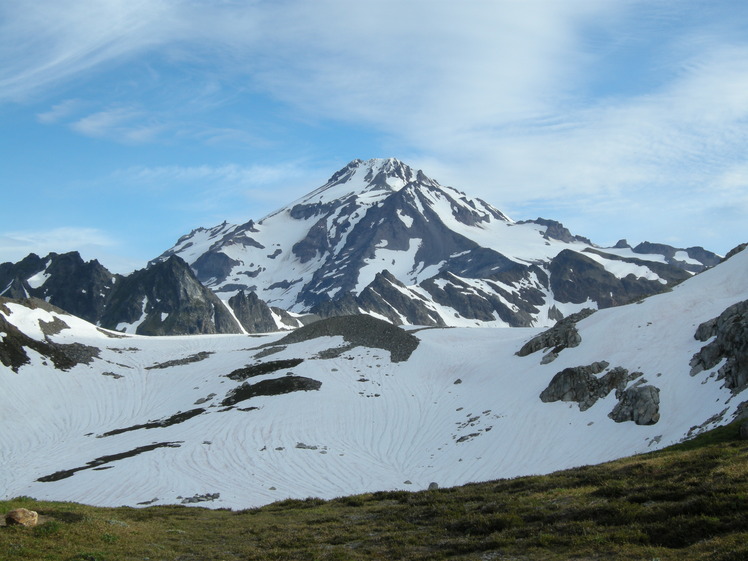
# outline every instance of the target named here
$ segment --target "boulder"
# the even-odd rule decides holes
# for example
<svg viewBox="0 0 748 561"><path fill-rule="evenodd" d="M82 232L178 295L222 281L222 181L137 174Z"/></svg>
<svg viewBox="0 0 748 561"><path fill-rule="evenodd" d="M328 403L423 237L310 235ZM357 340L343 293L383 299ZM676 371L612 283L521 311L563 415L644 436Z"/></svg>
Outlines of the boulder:
<svg viewBox="0 0 748 561"><path fill-rule="evenodd" d="M629 373L625 368L615 367L601 377L595 376L604 371L609 365L605 360L585 366L567 368L556 374L547 387L540 395L540 399L544 402L563 401L573 401L579 404L580 411L584 411L594 405L597 400L606 397L611 391L622 392L628 382L642 375L640 372Z"/></svg>
<svg viewBox="0 0 748 561"><path fill-rule="evenodd" d="M18 508L7 513L5 517L6 525L10 526L13 525L19 525L29 527L37 526L38 520L38 513L24 508Z"/></svg>
<svg viewBox="0 0 748 561"><path fill-rule="evenodd" d="M553 348L552 353L557 356L560 351L564 349L578 346L581 342L581 337L576 328L576 323L592 314L595 310L586 308L578 312L558 321L553 327L543 332L524 344L522 348L515 355L523 357L542 349ZM548 360L544 357L546 363L552 361L553 359Z"/></svg>
<svg viewBox="0 0 748 561"><path fill-rule="evenodd" d="M715 367L724 359L727 359L718 372L719 379L725 379L725 386L735 394L739 393L748 386L748 301L742 301L727 308L718 316L699 325L694 336L697 340L709 343L704 346L692 358L690 362L692 376Z"/></svg>
<svg viewBox="0 0 748 561"><path fill-rule="evenodd" d="M651 425L657 423L660 417L659 410L659 388L651 385L644 385L636 387L630 388L622 392L619 402L608 416L616 422L634 421L636 425Z"/></svg>

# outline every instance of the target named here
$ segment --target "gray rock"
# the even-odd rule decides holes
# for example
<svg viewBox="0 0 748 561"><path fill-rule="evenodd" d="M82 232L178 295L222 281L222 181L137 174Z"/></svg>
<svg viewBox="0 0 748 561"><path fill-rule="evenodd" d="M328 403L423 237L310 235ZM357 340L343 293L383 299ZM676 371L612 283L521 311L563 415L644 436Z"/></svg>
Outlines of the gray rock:
<svg viewBox="0 0 748 561"><path fill-rule="evenodd" d="M567 401L577 402L581 412L589 409L597 400L605 397L612 391L622 392L628 382L641 375L641 373L635 373L629 374L626 369L618 367L614 368L603 376L599 378L595 375L603 372L609 365L606 361L592 363L591 365L567 368L556 374L548 386L540 395L540 399L544 402Z"/></svg>
<svg viewBox="0 0 748 561"><path fill-rule="evenodd" d="M589 308L585 308L579 312L571 315L559 321L551 328L543 332L524 344L522 348L516 353L518 356L523 357L543 349L553 348L552 352L557 355L562 349L578 346L581 342L581 337L576 328L576 323L591 315L595 310Z"/></svg>
<svg viewBox="0 0 748 561"><path fill-rule="evenodd" d="M351 346L363 346L373 348L379 348L389 351L392 362L406 361L419 344L419 339L406 331L387 322L367 315L353 315L328 318L302 327L290 333L273 344L276 345L287 345L309 340L319 337L342 336Z"/></svg>
<svg viewBox="0 0 748 561"><path fill-rule="evenodd" d="M651 425L657 423L660 417L659 410L659 388L649 385L637 386L639 387L630 388L622 392L619 402L608 416L616 422L634 421L636 425Z"/></svg>
<svg viewBox="0 0 748 561"><path fill-rule="evenodd" d="M267 304L258 298L255 292L246 293L241 289L237 294L231 297L228 301L229 306L234 312L235 316L245 330L249 333L260 333L278 330L271 311Z"/></svg>
<svg viewBox="0 0 748 561"><path fill-rule="evenodd" d="M694 336L699 341L707 341L714 338L691 358L690 364L692 376L706 370L712 369L725 358L725 364L718 370L718 377L725 380L725 386L736 394L748 387L748 300L730 306L719 316L699 325Z"/></svg>

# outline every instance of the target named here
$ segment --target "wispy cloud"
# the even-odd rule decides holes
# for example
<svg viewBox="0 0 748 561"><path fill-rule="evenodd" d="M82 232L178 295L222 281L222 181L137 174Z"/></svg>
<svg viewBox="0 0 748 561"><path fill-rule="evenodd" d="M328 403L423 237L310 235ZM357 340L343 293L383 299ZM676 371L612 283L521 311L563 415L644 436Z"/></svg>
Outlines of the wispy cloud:
<svg viewBox="0 0 748 561"><path fill-rule="evenodd" d="M697 208L725 208L745 200L741 193L748 157L748 5L725 0L650 1L544 0L481 2L294 0L279 2L218 2L166 0L105 0L87 4L72 0L40 0L0 5L0 101L46 98L53 107L37 116L42 123L68 126L79 134L133 144L177 139L224 145L288 149L289 121L310 127L340 123L356 126L385 146L408 158L444 183L456 185L497 205L522 209L552 204L576 217L620 219L620 207L653 219L647 208L678 200L681 223L698 216ZM119 179L137 184L190 185L213 185L219 199L240 193L258 200L269 187L297 181L292 171L264 183L259 179L276 168L230 164L209 166L132 168L121 172ZM104 70L117 81L118 93L85 106L75 101L84 97L64 90ZM138 69L138 81L116 77L116 68ZM287 120L267 135L263 123ZM276 153L273 161L292 159L296 154ZM71 99L59 102L49 93L52 89ZM331 154L316 154L317 161L331 161ZM237 113L247 120L237 126Z"/></svg>
<svg viewBox="0 0 748 561"><path fill-rule="evenodd" d="M35 2L1 3L0 10L0 70L0 100L25 101L31 96L43 95L50 86L66 82L100 66L135 55L177 39L180 22L170 19L174 3L163 0L106 0L99 2L80 2L76 0L55 0Z"/></svg>
<svg viewBox="0 0 748 561"><path fill-rule="evenodd" d="M284 205L324 180L329 173L328 169L320 170L301 159L272 165L243 165L230 164L214 166L210 165L188 166L173 165L149 167L137 166L115 171L104 183L119 189L123 188L133 192L158 193L166 196L172 208L193 212L227 212L232 216L222 216L220 220L232 218L239 221L251 218L258 219Z"/></svg>
<svg viewBox="0 0 748 561"><path fill-rule="evenodd" d="M55 124L61 121L67 120L81 109L84 104L80 99L67 99L53 106L47 111L37 114L37 119L40 123L47 124Z"/></svg>
<svg viewBox="0 0 748 561"><path fill-rule="evenodd" d="M21 259L30 253L36 253L42 257L52 252L59 253L64 253L72 251L79 251L84 258L91 259L110 252L121 244L121 242L102 230L91 228L67 227L60 227L47 230L32 230L5 232L0 232L0 253L7 259L16 261Z"/></svg>

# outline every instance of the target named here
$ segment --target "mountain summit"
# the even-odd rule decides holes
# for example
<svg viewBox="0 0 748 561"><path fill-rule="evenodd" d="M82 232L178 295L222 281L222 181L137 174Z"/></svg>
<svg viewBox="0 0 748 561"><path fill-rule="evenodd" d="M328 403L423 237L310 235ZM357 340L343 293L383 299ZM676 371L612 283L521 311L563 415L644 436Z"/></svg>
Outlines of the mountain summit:
<svg viewBox="0 0 748 561"><path fill-rule="evenodd" d="M585 238L573 235L557 221L541 219L516 223L488 203L444 185L394 158L353 161L332 175L328 182L301 198L256 222L194 230L156 260L178 255L191 265L198 278L226 301L240 291L253 292L269 304L294 312L328 316L365 312L399 324L507 326L544 326L585 307L599 308L622 304L662 290L719 261L717 256L700 248L680 249L660 244L648 244L632 248L623 242L604 250Z"/></svg>

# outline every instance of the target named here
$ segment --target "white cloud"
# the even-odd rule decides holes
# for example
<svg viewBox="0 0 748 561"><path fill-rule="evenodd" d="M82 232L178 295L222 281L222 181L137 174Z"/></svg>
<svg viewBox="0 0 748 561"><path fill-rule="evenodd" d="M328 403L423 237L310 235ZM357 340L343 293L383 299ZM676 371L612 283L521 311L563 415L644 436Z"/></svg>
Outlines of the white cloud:
<svg viewBox="0 0 748 561"><path fill-rule="evenodd" d="M330 173L329 169L319 170L301 159L272 165L251 165L243 166L234 164L185 166L175 165L149 167L139 166L118 170L105 180L96 183L105 183L113 188L139 192L155 193L165 197L166 205L173 209L212 215L227 211L231 216L216 216L217 220L231 219L240 222L252 218L256 220L286 204L291 200L322 183Z"/></svg>
<svg viewBox="0 0 748 561"><path fill-rule="evenodd" d="M178 38L177 22L169 18L173 3L162 0L105 0L93 2L82 2L78 0L48 0L35 2L7 2L0 5L0 74L0 100L24 101L31 96L42 94L53 85L62 83L102 65L141 53Z"/></svg>
<svg viewBox="0 0 748 561"><path fill-rule="evenodd" d="M47 124L54 124L67 119L81 109L83 102L78 99L68 99L54 105L49 111L37 114L37 118L40 123Z"/></svg>
<svg viewBox="0 0 748 561"><path fill-rule="evenodd" d="M124 129L129 131L134 120L142 116L142 112L131 107L114 107L88 115L70 124L70 128L86 136L97 137L118 136Z"/></svg>

